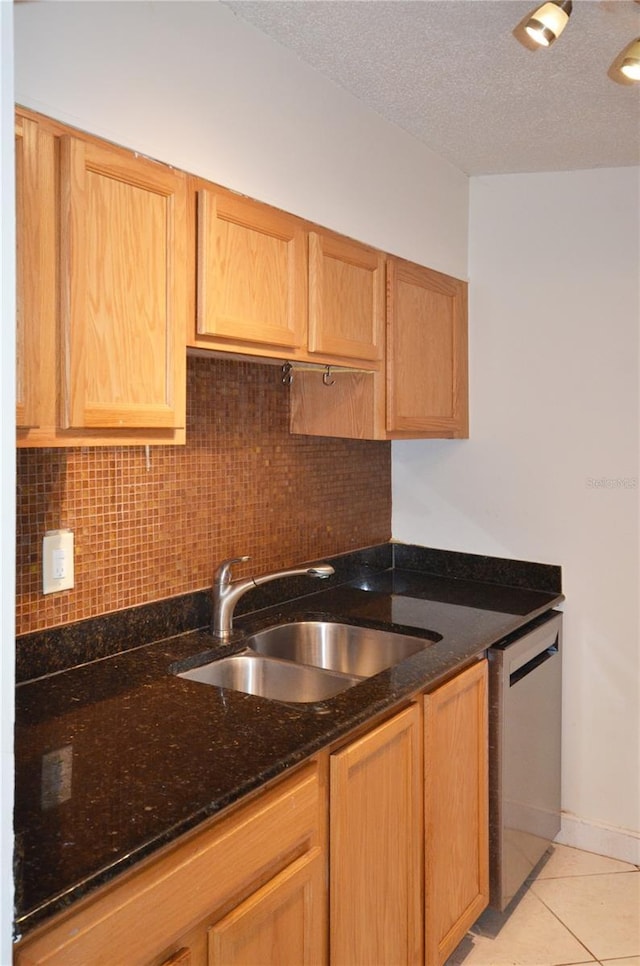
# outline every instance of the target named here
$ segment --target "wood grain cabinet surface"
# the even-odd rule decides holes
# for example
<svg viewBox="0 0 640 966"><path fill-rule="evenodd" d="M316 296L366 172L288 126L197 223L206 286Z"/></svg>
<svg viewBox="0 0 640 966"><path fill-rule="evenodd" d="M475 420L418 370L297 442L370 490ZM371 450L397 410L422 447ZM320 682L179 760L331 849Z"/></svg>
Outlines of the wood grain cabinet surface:
<svg viewBox="0 0 640 966"><path fill-rule="evenodd" d="M47 166L42 163L46 145L42 144L38 123L26 118L16 117L15 131L16 220L19 227L16 257L16 425L20 430L38 426L37 389L41 380L39 342L39 330L42 319L42 307L38 302L38 277L41 271L40 260L46 251L41 224L41 207L38 193L44 189L43 176Z"/></svg>
<svg viewBox="0 0 640 966"><path fill-rule="evenodd" d="M303 347L307 330L307 274L306 235L303 222L291 215L220 188L199 188L197 195L197 333L201 336L212 336L223 349L243 351L249 346L259 349L277 349L281 355Z"/></svg>
<svg viewBox="0 0 640 966"><path fill-rule="evenodd" d="M379 964L419 964L422 957L422 762L421 715L418 705L413 705L331 757L330 829L330 960L332 966L373 966Z"/></svg>
<svg viewBox="0 0 640 966"><path fill-rule="evenodd" d="M48 446L183 442L186 410L186 177L182 173L27 112L17 112L17 130L21 128L17 190L18 288L18 375L23 412L18 414L18 446ZM34 415L25 414L30 392L36 396Z"/></svg>
<svg viewBox="0 0 640 966"><path fill-rule="evenodd" d="M291 432L372 440L468 436L467 283L384 253L295 216L69 128L52 119L19 108L16 119L17 231L18 248L17 421L19 446L51 446L185 442L186 349L335 368L332 375L317 369L296 371L291 391Z"/></svg>
<svg viewBox="0 0 640 966"><path fill-rule="evenodd" d="M383 253L346 238L326 232L309 231L309 353L320 353L346 363L353 360L377 363L382 360L384 352L385 286L385 259Z"/></svg>
<svg viewBox="0 0 640 966"><path fill-rule="evenodd" d="M95 893L25 938L16 948L14 966L191 966L322 966L326 961L327 915L326 862L326 792L319 764L315 761L203 831L195 831L165 852Z"/></svg>
<svg viewBox="0 0 640 966"><path fill-rule="evenodd" d="M339 365L366 364L378 369L384 353L384 254L362 244L321 229L293 215L193 177L191 185L196 197L195 219L197 295L195 337L190 340L191 347L299 362L318 362Z"/></svg>
<svg viewBox="0 0 640 966"><path fill-rule="evenodd" d="M424 698L425 742L425 966L441 966L446 960L487 905L489 896L488 863L488 737L487 660L481 660Z"/></svg>
<svg viewBox="0 0 640 966"><path fill-rule="evenodd" d="M386 337L385 366L382 372L335 372L333 386L326 387L319 372L307 371L296 374L291 391L291 432L303 434L375 439L433 438L464 438L468 436L468 372L467 283L400 259L388 257L386 261Z"/></svg>
<svg viewBox="0 0 640 966"><path fill-rule="evenodd" d="M389 258L387 265L387 433L391 436L402 434L417 436L468 437L468 362L467 329L467 284L460 280L396 258Z"/></svg>

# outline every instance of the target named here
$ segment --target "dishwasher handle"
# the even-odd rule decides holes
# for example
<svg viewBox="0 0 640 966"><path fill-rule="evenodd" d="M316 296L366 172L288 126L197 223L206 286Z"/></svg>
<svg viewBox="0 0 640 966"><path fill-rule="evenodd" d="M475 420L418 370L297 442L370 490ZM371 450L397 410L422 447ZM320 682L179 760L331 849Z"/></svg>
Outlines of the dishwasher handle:
<svg viewBox="0 0 640 966"><path fill-rule="evenodd" d="M509 687L512 687L547 661L553 658L559 654L558 637L555 642L541 652L537 654L510 674L509 679Z"/></svg>
<svg viewBox="0 0 640 966"><path fill-rule="evenodd" d="M535 626L519 636L515 635L507 638L501 643L489 649L490 662L495 665L505 685L508 680L514 684L554 655L560 650L561 642L562 614L554 610Z"/></svg>

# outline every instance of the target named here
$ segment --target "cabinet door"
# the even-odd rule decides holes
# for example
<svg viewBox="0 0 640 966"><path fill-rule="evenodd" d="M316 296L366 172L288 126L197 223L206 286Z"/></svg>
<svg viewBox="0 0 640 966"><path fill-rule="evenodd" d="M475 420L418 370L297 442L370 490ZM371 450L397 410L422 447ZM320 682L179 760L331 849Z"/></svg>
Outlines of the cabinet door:
<svg viewBox="0 0 640 966"><path fill-rule="evenodd" d="M307 265L305 250L305 233L302 223L291 215L224 191L203 189L198 192L197 332L230 340L230 345L245 342L290 348L301 347L306 336Z"/></svg>
<svg viewBox="0 0 640 966"><path fill-rule="evenodd" d="M63 338L63 391L61 425L66 428L171 428L185 425L186 183L183 175L143 158L134 158L116 149L64 135L60 143L61 232L61 323Z"/></svg>
<svg viewBox="0 0 640 966"><path fill-rule="evenodd" d="M428 966L443 964L488 903L488 750L487 661L483 659L425 698L425 961Z"/></svg>
<svg viewBox="0 0 640 966"><path fill-rule="evenodd" d="M437 437L468 437L467 285L464 281L391 257L387 264L387 429L391 436L395 433L425 435Z"/></svg>
<svg viewBox="0 0 640 966"><path fill-rule="evenodd" d="M209 966L313 966L319 966L326 961L326 935L323 916L324 902L323 896L325 871L321 849L315 848L288 867L209 930Z"/></svg>
<svg viewBox="0 0 640 966"><path fill-rule="evenodd" d="M383 254L351 240L327 233L309 232L309 351L350 359L378 361L383 357L384 325L385 259Z"/></svg>
<svg viewBox="0 0 640 966"><path fill-rule="evenodd" d="M42 291L42 275L46 270L45 260L49 250L42 233L40 194L45 188L39 128L37 122L17 116L15 130L16 226L17 249L16 256L16 424L19 429L37 426L39 422L36 391L41 379L39 343L43 308L39 296ZM50 276L49 285L54 283Z"/></svg>
<svg viewBox="0 0 640 966"><path fill-rule="evenodd" d="M333 966L346 966L420 963L422 954L421 878L422 868L421 724L419 707L414 705L331 757L330 822L330 959Z"/></svg>

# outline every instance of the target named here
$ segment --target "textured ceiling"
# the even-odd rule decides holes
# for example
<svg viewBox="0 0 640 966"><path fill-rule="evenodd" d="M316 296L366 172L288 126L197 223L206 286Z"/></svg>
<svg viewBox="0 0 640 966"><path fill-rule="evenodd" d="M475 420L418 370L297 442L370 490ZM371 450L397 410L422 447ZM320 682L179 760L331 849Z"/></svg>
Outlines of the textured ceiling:
<svg viewBox="0 0 640 966"><path fill-rule="evenodd" d="M623 47L640 34L640 5L632 0L575 0L567 30L550 49L529 49L522 40L522 20L538 5L535 0L255 0L227 0L226 4L238 16L294 52L302 60L338 84L383 117L407 131L468 174L569 170L635 164L640 162L640 85L613 82L610 67Z"/></svg>

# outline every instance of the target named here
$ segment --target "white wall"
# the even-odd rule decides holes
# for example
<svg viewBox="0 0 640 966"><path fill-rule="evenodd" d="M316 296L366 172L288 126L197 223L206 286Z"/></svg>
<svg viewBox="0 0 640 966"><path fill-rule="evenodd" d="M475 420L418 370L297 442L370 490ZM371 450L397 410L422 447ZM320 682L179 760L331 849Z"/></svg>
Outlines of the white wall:
<svg viewBox="0 0 640 966"><path fill-rule="evenodd" d="M562 831L567 842L639 861L640 816L638 562L638 379L640 171L629 168L548 174L472 178L470 211L471 439L467 442L410 442L393 445L393 531L395 538L466 551L562 564L565 594L563 803L567 812ZM618 481L594 486L592 481Z"/></svg>
<svg viewBox="0 0 640 966"><path fill-rule="evenodd" d="M466 276L467 256L468 178L418 142L364 108L362 104L216 2L105 3L64 2L16 5L16 98L18 102L382 248L460 276Z"/></svg>
<svg viewBox="0 0 640 966"><path fill-rule="evenodd" d="M0 299L2 326L2 352L0 356L0 411L3 415L0 425L0 535L3 551L0 557L0 896L0 964L11 963L11 927L13 915L12 855L13 849L13 760L15 593L15 438L13 421L9 415L15 411L15 367L14 363L15 303L15 248L13 130L13 3L0 0L0 212Z"/></svg>

